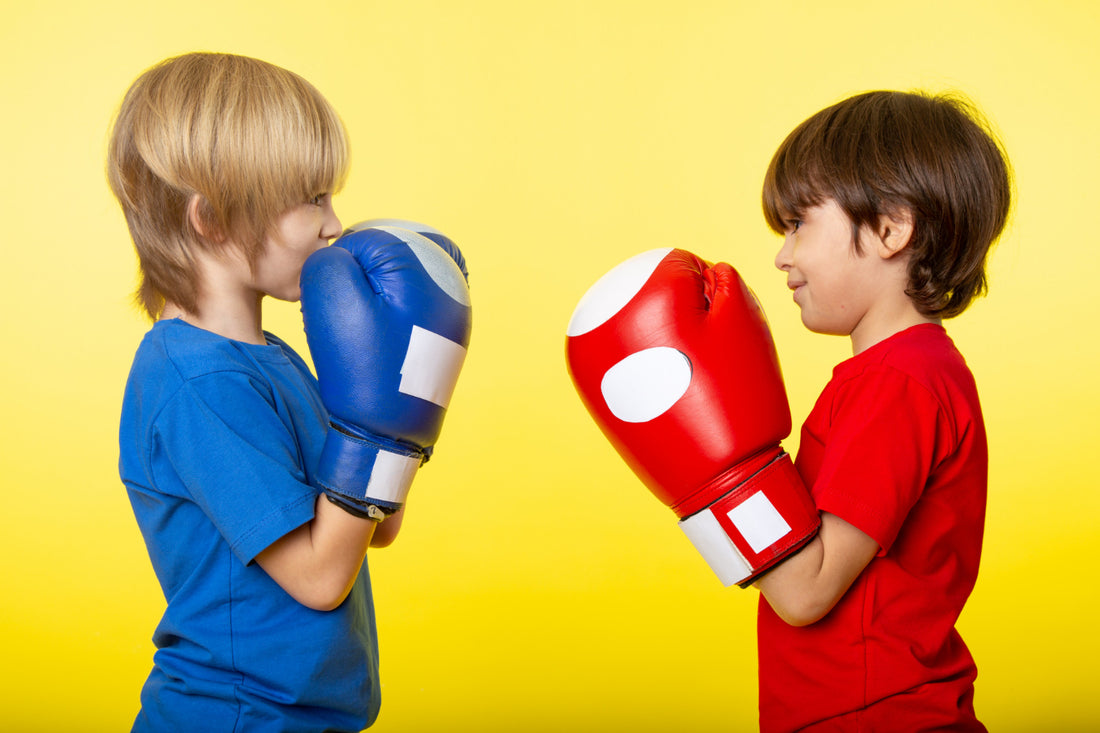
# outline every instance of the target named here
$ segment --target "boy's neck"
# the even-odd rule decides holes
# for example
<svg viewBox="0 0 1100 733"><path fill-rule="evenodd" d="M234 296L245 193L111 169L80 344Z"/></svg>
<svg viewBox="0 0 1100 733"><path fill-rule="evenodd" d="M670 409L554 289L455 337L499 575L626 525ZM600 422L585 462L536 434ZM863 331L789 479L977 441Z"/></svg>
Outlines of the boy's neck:
<svg viewBox="0 0 1100 733"><path fill-rule="evenodd" d="M894 335L914 326L924 324L943 324L941 319L927 317L917 311L906 298L909 304L907 308L903 306L891 313L885 314L876 314L873 318L870 313L851 333L851 339L853 355L857 355Z"/></svg>
<svg viewBox="0 0 1100 733"><path fill-rule="evenodd" d="M192 325L235 341L261 345L266 343L262 328L262 300L264 296L251 283L250 267L241 255L230 247L223 254L217 255L202 251L195 253L195 264L199 273L200 287L194 311L186 310L171 302L166 303L161 319L178 318Z"/></svg>
<svg viewBox="0 0 1100 733"><path fill-rule="evenodd" d="M161 316L161 320L178 319L198 328L217 334L231 340L260 345L267 344L263 334L261 318L261 296L256 296L254 305L239 299L227 299L222 303L211 303L209 298L204 301L194 313L186 311L172 303L166 304Z"/></svg>

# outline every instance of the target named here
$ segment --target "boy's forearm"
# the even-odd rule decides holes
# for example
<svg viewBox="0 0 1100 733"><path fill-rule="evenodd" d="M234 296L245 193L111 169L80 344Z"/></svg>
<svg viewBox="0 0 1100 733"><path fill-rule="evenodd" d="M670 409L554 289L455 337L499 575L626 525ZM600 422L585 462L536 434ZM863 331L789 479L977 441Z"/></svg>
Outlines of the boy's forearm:
<svg viewBox="0 0 1100 733"><path fill-rule="evenodd" d="M775 612L786 622L792 625L801 626L816 620L812 602L815 595L813 588L820 571L821 562L824 552L820 535L809 542L800 550L752 584L759 589Z"/></svg>
<svg viewBox="0 0 1100 733"><path fill-rule="evenodd" d="M823 513L821 530L815 538L798 552L761 578L754 584L764 595L772 609L787 623L797 626L808 625L821 619L831 610L878 551L878 543L849 523L831 514Z"/></svg>
<svg viewBox="0 0 1100 733"><path fill-rule="evenodd" d="M353 586L378 525L373 521L353 516L320 495L317 500L313 519L275 542L256 557L257 562L285 591L301 603L316 610L332 610L345 599Z"/></svg>

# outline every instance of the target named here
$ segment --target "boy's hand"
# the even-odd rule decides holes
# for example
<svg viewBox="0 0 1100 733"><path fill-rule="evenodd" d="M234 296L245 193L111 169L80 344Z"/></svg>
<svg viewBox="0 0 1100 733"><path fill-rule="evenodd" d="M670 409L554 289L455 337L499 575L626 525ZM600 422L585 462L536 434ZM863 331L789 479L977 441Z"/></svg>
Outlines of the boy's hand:
<svg viewBox="0 0 1100 733"><path fill-rule="evenodd" d="M455 244L436 231L407 222L367 222L348 229L333 245L312 254L303 267L301 301L306 334L319 381L322 399L330 414L331 426L315 478L330 500L354 514L380 520L402 507L417 469L431 455L465 356L471 332L471 311L464 259Z"/></svg>
<svg viewBox="0 0 1100 733"><path fill-rule="evenodd" d="M568 324L567 363L579 394L594 419L625 460L649 489L681 518L680 526L725 585L745 585L810 541L821 525L814 503L780 442L791 431L791 417L775 349L765 317L753 295L730 264L712 266L682 249L662 249L637 255L609 272L585 294Z"/></svg>

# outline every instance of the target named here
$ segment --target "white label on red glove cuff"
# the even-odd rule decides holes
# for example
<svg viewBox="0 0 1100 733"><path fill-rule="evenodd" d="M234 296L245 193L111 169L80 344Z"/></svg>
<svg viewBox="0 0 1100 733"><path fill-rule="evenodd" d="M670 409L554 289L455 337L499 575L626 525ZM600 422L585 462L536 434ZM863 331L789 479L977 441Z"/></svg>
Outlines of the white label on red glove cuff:
<svg viewBox="0 0 1100 733"><path fill-rule="evenodd" d="M443 408L448 406L457 382L467 351L460 345L440 335L417 326L413 326L407 351L401 370L401 379L398 388L400 392L429 401Z"/></svg>
<svg viewBox="0 0 1100 733"><path fill-rule="evenodd" d="M763 492L757 492L726 514L754 552L759 553L766 549L791 531L791 527Z"/></svg>

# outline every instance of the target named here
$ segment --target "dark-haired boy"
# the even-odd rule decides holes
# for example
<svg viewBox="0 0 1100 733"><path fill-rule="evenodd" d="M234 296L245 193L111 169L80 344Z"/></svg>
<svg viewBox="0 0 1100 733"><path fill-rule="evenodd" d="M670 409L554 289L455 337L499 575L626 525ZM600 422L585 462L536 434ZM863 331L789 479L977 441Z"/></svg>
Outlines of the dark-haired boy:
<svg viewBox="0 0 1100 733"><path fill-rule="evenodd" d="M1005 225L1010 205L1010 174L1004 153L974 110L961 98L896 92L874 92L851 97L810 117L790 134L773 157L762 190L767 223L786 238L774 262L785 274L805 325L813 332L851 337L854 357L839 364L803 426L796 465L822 515L821 531L804 549L754 583L763 593L758 616L761 731L984 731L972 708L976 665L954 626L977 577L983 532L988 462L984 424L974 378L942 325L985 291L985 256Z"/></svg>

